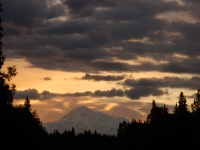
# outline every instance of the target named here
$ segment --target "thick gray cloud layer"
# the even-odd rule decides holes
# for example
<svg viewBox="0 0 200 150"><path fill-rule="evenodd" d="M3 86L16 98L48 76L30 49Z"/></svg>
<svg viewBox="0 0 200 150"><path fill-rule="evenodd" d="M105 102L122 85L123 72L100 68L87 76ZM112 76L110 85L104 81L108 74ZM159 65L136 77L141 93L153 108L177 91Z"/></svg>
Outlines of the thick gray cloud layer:
<svg viewBox="0 0 200 150"><path fill-rule="evenodd" d="M100 71L123 72L153 71L179 73L199 74L200 70L199 64L200 58L200 40L199 36L200 30L200 13L199 9L200 3L194 0L183 0L181 5L176 0L172 1L160 0L118 0L62 0L61 3L53 4L53 0L44 1L38 0L2 0L3 8L2 17L5 36L3 38L3 51L8 58L21 58L25 59L35 67L51 70L58 70L78 72L98 72ZM139 61L140 57L144 58L150 58L157 61L156 64L146 59L146 61ZM138 60L141 64L137 64L126 63L131 60ZM178 57L174 57L174 54L185 55L187 58Z"/></svg>
<svg viewBox="0 0 200 150"><path fill-rule="evenodd" d="M139 87L156 88L184 88L194 90L199 88L200 86L200 78L199 76L195 76L191 78L183 78L173 77L155 78L142 78L137 80L133 79L129 79L125 80L123 84L127 86L134 87Z"/></svg>

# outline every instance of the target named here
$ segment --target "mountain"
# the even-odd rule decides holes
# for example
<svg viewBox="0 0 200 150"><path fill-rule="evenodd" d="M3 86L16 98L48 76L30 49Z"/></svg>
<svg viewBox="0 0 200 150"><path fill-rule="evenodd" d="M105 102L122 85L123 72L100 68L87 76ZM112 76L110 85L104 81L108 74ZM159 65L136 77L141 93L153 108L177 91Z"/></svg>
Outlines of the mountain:
<svg viewBox="0 0 200 150"><path fill-rule="evenodd" d="M57 130L61 133L63 133L66 128L67 131L72 129L73 126L74 128L76 133L83 133L85 130L89 130L89 128L91 132L95 132L95 128L97 132L103 134L112 135L117 133L117 130L119 126L119 123L126 121L127 123L128 120L122 117L118 117L116 118L107 114L101 112L95 111L84 106L83 106L76 108L71 111L66 115L61 118L60 120L52 122L44 123L43 122L43 126L47 129L47 132L52 133L53 133L54 130Z"/></svg>

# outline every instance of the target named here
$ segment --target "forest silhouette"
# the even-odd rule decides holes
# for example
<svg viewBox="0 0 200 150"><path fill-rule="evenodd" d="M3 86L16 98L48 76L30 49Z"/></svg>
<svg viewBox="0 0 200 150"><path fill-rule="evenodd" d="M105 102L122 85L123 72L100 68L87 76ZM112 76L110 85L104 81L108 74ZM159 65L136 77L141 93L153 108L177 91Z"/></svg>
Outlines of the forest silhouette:
<svg viewBox="0 0 200 150"><path fill-rule="evenodd" d="M71 148L76 149L121 149L119 150L128 149L140 149L149 148L158 149L175 148L184 149L188 146L190 148L198 148L200 139L200 90L198 89L190 110L187 104L186 98L181 91L178 102L175 104L173 112L171 114L165 105L162 107L157 106L155 101L152 102L152 107L145 121L137 121L134 119L130 122L125 122L120 123L115 135L103 135L97 132L96 130L93 132L89 130L82 133L76 133L74 128L71 130L60 133L55 129L54 133L49 134L43 126L38 116L36 111L32 111L30 101L28 97L25 98L23 105L13 105L13 100L15 92L16 86L10 83L11 79L17 75L17 71L15 66L9 67L7 68L7 72L2 71L2 67L6 58L2 51L2 44L1 40L3 36L1 24L2 21L0 17L0 92L0 107L1 133L0 131L1 146L5 149L37 149L41 150L48 149L67 149ZM2 11L2 6L0 3L0 11Z"/></svg>

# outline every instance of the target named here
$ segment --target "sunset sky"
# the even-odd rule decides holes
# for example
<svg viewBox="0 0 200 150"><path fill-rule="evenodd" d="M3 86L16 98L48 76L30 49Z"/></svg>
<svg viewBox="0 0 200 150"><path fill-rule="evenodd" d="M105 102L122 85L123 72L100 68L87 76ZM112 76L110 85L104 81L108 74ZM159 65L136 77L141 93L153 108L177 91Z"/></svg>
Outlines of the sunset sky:
<svg viewBox="0 0 200 150"><path fill-rule="evenodd" d="M74 108L81 106L86 106L116 117L124 117L131 121L132 118L145 120L148 113L150 112L152 100L155 100L158 106L163 106L164 102L171 112L181 92L186 96L188 105L192 103L195 94L200 86L200 0L0 0L3 5L1 14L2 18L3 33L4 35L2 39L3 44L2 49L7 58L4 67L4 71L9 66L16 65L18 74L12 81L16 86L17 91L15 95L14 104L22 104L27 95L31 101L32 109L37 111L42 122L48 122L57 120Z"/></svg>

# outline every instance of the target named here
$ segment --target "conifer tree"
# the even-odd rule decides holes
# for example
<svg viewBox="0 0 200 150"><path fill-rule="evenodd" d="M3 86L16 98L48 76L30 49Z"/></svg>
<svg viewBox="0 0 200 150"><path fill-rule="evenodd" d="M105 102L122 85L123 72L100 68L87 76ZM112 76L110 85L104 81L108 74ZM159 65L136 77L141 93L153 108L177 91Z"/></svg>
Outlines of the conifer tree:
<svg viewBox="0 0 200 150"><path fill-rule="evenodd" d="M24 102L24 106L25 110L30 111L31 111L31 106L30 101L28 97L28 95Z"/></svg>
<svg viewBox="0 0 200 150"><path fill-rule="evenodd" d="M154 121L161 115L162 111L159 107L158 108L154 99L152 102L152 108L150 113L147 117L147 122L153 122Z"/></svg>
<svg viewBox="0 0 200 150"><path fill-rule="evenodd" d="M184 115L188 113L189 111L188 110L188 106L186 102L186 99L182 91L180 94L180 95L178 103L179 103L178 108L177 106L178 115Z"/></svg>
<svg viewBox="0 0 200 150"><path fill-rule="evenodd" d="M192 112L198 115L200 115L200 89L198 89L197 92L196 97L195 95L194 101L191 105Z"/></svg>
<svg viewBox="0 0 200 150"><path fill-rule="evenodd" d="M174 114L178 114L178 106L176 101L176 104L174 108L174 112L173 110Z"/></svg>
<svg viewBox="0 0 200 150"><path fill-rule="evenodd" d="M1 25L2 20L0 15L0 106L3 107L6 105L8 105L12 106L14 91L15 93L15 85L9 83L12 78L13 77L17 75L16 67L15 66L11 67L9 67L7 68L7 72L2 71L2 67L4 64L5 59L6 59L5 55L3 55L1 48L2 50L2 42L1 40L3 36L2 32L3 28ZM0 2L0 11L2 11L2 5Z"/></svg>
<svg viewBox="0 0 200 150"><path fill-rule="evenodd" d="M162 111L162 115L165 116L169 115L168 114L168 110L169 111L165 104L164 105Z"/></svg>

